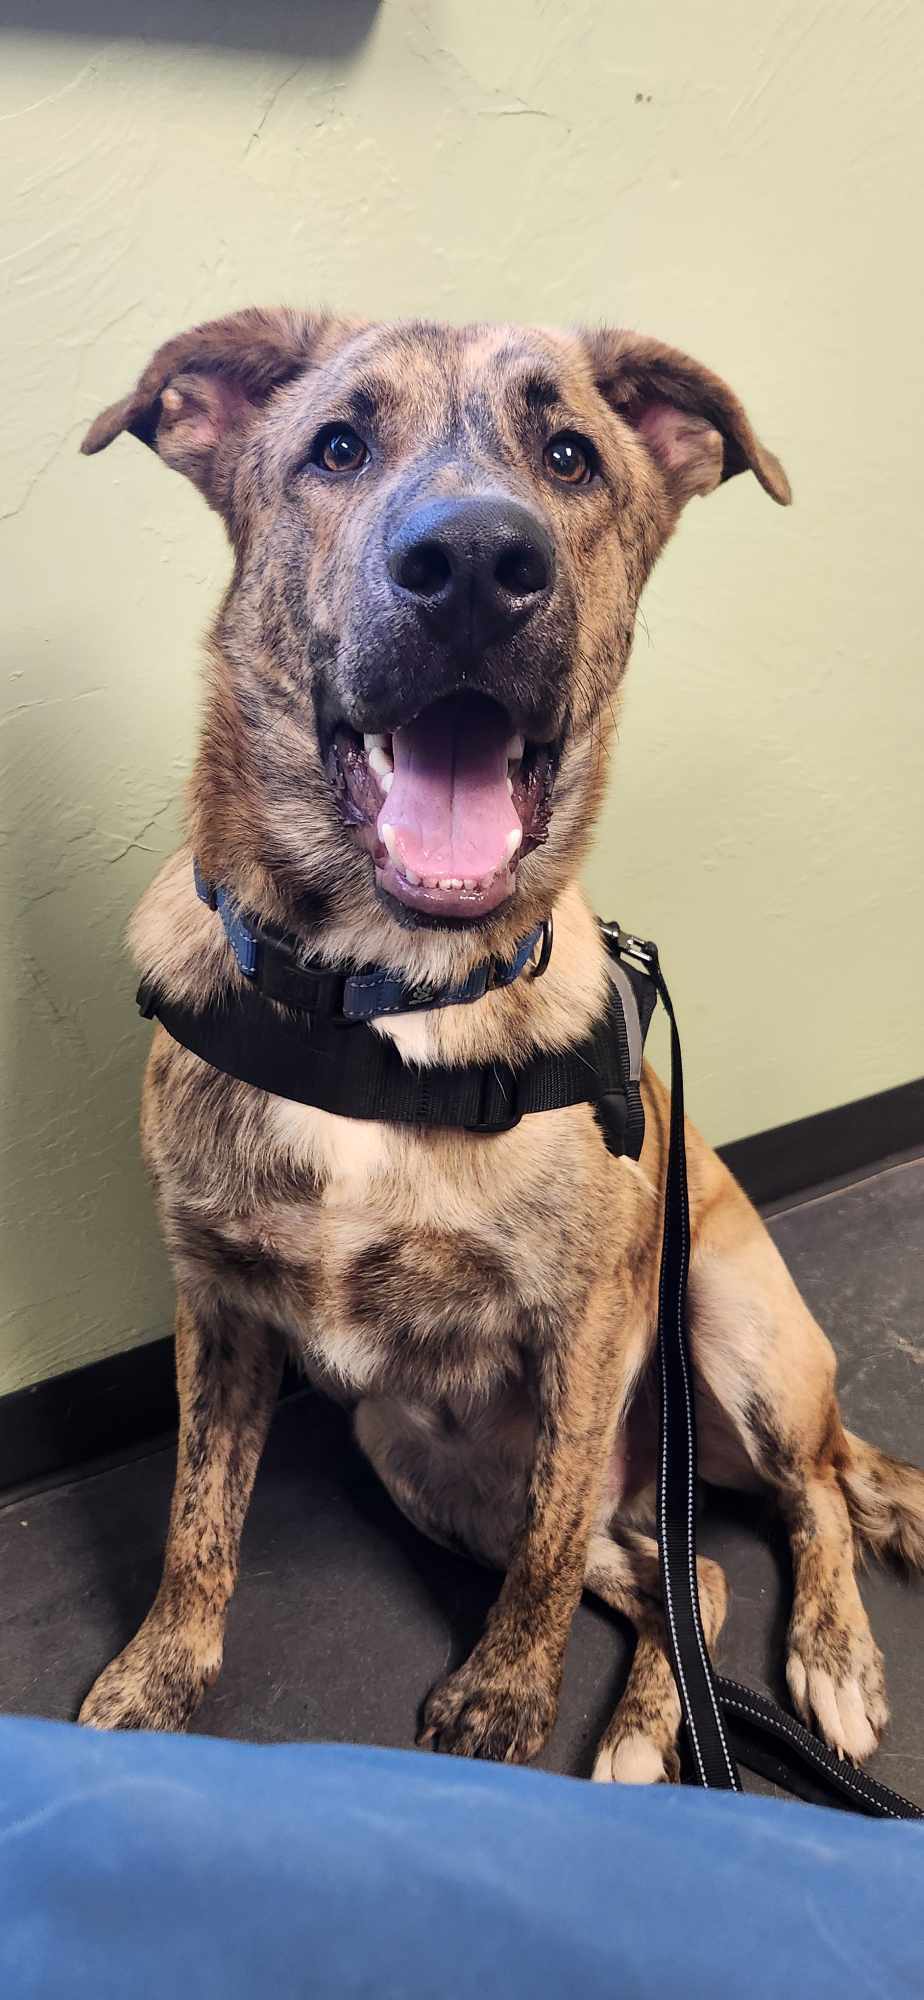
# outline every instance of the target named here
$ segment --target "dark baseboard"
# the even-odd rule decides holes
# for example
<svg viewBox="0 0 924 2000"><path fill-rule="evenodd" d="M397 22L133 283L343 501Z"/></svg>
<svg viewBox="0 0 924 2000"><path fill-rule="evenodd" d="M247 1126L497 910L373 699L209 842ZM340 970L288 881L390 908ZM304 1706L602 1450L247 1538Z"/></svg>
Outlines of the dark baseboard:
<svg viewBox="0 0 924 2000"><path fill-rule="evenodd" d="M93 1461L130 1454L175 1430L176 1414L172 1341L166 1337L0 1398L0 1491L64 1478ZM868 1169L889 1156L924 1146L924 1083L923 1079L719 1147L719 1153L755 1203L765 1204L835 1178ZM286 1376L282 1393L292 1393L300 1381L294 1372Z"/></svg>
<svg viewBox="0 0 924 2000"><path fill-rule="evenodd" d="M888 1157L924 1146L924 1082L923 1078L719 1147L717 1152L756 1204L763 1205L831 1180L865 1170Z"/></svg>
<svg viewBox="0 0 924 2000"><path fill-rule="evenodd" d="M101 1468L108 1462L121 1460L175 1435L177 1420L173 1338L164 1337L0 1398L0 1495L39 1482L59 1483L93 1463ZM284 1398L304 1388L304 1379L294 1367L286 1367L280 1394Z"/></svg>
<svg viewBox="0 0 924 2000"><path fill-rule="evenodd" d="M159 1339L36 1384L0 1399L0 1492L35 1481L59 1479L95 1460L131 1451L176 1428L177 1415L172 1338Z"/></svg>

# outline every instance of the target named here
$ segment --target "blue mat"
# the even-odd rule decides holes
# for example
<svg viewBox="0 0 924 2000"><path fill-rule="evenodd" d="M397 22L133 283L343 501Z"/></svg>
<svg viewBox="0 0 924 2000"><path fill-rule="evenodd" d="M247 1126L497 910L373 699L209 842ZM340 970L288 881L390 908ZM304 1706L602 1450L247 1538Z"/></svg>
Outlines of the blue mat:
<svg viewBox="0 0 924 2000"><path fill-rule="evenodd" d="M816 1808L669 1789L609 1788L548 1775L386 1750L308 1745L257 1747L211 1739L94 1735L67 1725L0 1719L0 1992L5 2000L161 2000L289 2000L289 1995L376 1996L376 2000L487 2000L487 1995L576 2000L648 1995L767 2000L920 1994L924 1989L924 1827L872 1822Z"/></svg>

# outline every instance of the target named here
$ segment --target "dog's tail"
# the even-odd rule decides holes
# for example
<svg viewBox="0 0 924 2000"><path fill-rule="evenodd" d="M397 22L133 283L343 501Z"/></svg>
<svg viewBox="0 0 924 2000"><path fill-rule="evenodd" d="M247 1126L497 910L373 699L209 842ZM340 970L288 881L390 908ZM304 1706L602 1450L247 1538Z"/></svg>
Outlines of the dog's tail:
<svg viewBox="0 0 924 2000"><path fill-rule="evenodd" d="M843 1435L843 1455L839 1458L838 1473L855 1533L880 1557L891 1556L909 1568L924 1569L924 1471L907 1462L889 1456L847 1430Z"/></svg>

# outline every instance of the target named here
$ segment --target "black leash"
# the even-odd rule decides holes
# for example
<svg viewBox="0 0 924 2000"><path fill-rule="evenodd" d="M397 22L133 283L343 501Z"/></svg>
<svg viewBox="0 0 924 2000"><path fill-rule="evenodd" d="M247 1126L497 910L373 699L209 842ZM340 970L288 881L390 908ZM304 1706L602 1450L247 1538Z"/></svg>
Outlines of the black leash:
<svg viewBox="0 0 924 2000"><path fill-rule="evenodd" d="M659 1297L658 1336L661 1395L658 1506L660 1564L670 1654L682 1707L695 1784L705 1788L742 1791L736 1760L802 1797L840 1805L873 1817L923 1820L923 1810L843 1759L767 1697L714 1673L703 1631L696 1568L697 1447L692 1365L689 1347L686 1302L690 1240L681 1046L674 1011L655 944L605 925L608 947L648 971L668 1016L671 1036L671 1107Z"/></svg>

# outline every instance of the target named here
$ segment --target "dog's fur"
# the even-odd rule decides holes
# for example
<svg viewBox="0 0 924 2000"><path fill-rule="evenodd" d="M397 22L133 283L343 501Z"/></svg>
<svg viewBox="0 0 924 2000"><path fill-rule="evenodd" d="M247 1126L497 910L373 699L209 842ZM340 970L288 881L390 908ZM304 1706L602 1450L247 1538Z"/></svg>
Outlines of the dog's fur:
<svg viewBox="0 0 924 2000"><path fill-rule="evenodd" d="M160 349L132 393L95 421L84 448L95 452L128 429L193 480L227 523L235 567L211 636L205 726L191 791L188 846L165 867L134 917L138 967L170 995L205 1003L239 982L220 924L194 895L191 853L257 917L295 932L312 954L356 965L382 961L428 983L458 977L554 911L555 946L548 972L466 1006L397 1018L381 1028L414 1063L510 1061L578 1039L601 1010L607 975L599 935L576 881L598 806L640 590L687 499L748 468L778 503L790 499L785 475L724 383L687 358L637 335L412 324L384 327L289 311L248 312L190 331ZM218 1672L242 1526L287 1347L356 1408L356 1436L398 1504L424 1531L505 1571L499 1598L471 1658L428 1695L420 1740L459 1754L523 1760L536 1754L552 1726L569 1625L584 1586L634 1621L639 1638L629 1684L598 1751L597 1777L648 1780L675 1775L679 1708L665 1650L655 1542L630 1524L652 1491L655 1435L652 1359L667 1108L663 1085L645 1074L646 1140L640 1165L611 1158L587 1105L532 1117L496 1138L356 1123L268 1096L213 1071L156 1028L144 1090L143 1141L178 1286L177 1363L181 1416L177 1478L162 1585L141 1630L87 1695L81 1719L101 1727L181 1728ZM705 1479L772 1491L789 1529L795 1574L787 1675L795 1706L841 1754L866 1758L887 1721L882 1665L855 1582L856 1542L924 1563L924 1476L845 1432L834 1393L835 1358L746 1197L693 1129L688 1137L693 1233L690 1310ZM345 715L358 731L394 728L463 680L503 705L516 726L560 757L547 838L521 860L514 894L480 924L417 924L376 892L369 854L344 821L324 750L331 718ZM555 587L527 626L461 663L389 589L383 551L392 523L423 496L507 493L539 514L555 548ZM305 459L319 427L337 418L375 439L375 458L363 477L326 479ZM600 474L578 492L556 485L542 461L545 439L566 427L594 441ZM718 1566L700 1562L709 1641L722 1625L726 1588Z"/></svg>

